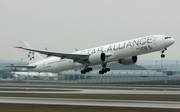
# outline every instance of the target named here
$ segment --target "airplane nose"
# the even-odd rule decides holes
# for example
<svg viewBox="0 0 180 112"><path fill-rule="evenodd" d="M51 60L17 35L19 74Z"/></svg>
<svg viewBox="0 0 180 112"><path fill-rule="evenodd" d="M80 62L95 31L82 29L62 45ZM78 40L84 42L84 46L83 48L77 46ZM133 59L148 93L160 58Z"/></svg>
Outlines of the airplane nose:
<svg viewBox="0 0 180 112"><path fill-rule="evenodd" d="M175 41L172 37L172 43L176 42Z"/></svg>
<svg viewBox="0 0 180 112"><path fill-rule="evenodd" d="M172 37L171 40L172 45L175 41Z"/></svg>
<svg viewBox="0 0 180 112"><path fill-rule="evenodd" d="M169 38L166 42L166 44L170 46L171 45L176 41L172 38L170 40Z"/></svg>

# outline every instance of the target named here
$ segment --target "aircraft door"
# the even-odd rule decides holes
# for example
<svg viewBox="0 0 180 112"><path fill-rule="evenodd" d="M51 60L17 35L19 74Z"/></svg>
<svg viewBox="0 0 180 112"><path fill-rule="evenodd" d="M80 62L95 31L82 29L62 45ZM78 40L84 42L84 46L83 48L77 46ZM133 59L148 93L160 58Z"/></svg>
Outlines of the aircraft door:
<svg viewBox="0 0 180 112"><path fill-rule="evenodd" d="M156 44L157 44L157 37L153 37L153 43Z"/></svg>
<svg viewBox="0 0 180 112"><path fill-rule="evenodd" d="M47 63L43 62L43 68L46 68L46 64Z"/></svg>

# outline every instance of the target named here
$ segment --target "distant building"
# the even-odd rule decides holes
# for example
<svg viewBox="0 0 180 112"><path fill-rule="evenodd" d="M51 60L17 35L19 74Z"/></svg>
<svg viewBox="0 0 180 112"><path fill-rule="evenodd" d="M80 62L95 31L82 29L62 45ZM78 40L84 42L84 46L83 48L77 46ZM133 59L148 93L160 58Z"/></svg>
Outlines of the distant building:
<svg viewBox="0 0 180 112"><path fill-rule="evenodd" d="M168 70L164 68L162 69L151 69L151 71L161 72L162 71L166 71Z"/></svg>

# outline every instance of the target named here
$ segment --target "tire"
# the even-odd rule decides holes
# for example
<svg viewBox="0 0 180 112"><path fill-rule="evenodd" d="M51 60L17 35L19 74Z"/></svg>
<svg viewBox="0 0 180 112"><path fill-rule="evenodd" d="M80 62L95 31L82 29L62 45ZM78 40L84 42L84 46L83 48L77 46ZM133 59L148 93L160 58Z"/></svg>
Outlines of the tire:
<svg viewBox="0 0 180 112"><path fill-rule="evenodd" d="M165 58L165 55L163 54L162 53L161 58Z"/></svg>

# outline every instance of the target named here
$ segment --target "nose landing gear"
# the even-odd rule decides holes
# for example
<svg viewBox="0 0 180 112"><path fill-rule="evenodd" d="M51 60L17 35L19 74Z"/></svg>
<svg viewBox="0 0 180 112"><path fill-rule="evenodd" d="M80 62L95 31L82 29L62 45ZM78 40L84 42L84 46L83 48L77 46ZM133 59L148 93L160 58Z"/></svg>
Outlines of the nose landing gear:
<svg viewBox="0 0 180 112"><path fill-rule="evenodd" d="M165 49L161 51L161 58L165 58L164 52L168 49L166 47Z"/></svg>
<svg viewBox="0 0 180 112"><path fill-rule="evenodd" d="M161 54L161 58L165 58L165 55L163 54Z"/></svg>

